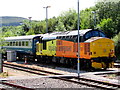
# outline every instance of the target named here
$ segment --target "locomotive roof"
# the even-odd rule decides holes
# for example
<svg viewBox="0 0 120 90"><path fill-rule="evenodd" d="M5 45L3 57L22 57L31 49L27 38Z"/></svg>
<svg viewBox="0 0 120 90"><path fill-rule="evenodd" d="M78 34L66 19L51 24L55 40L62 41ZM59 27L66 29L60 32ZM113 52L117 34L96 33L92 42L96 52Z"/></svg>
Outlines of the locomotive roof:
<svg viewBox="0 0 120 90"><path fill-rule="evenodd" d="M78 30L73 30L75 31L68 31L67 36L78 35ZM87 32L93 30L91 29L87 29L83 30L79 30L80 37L81 36L82 36Z"/></svg>
<svg viewBox="0 0 120 90"><path fill-rule="evenodd" d="M47 36L43 36L42 40L51 40L55 39L59 36L67 36L65 35L45 35Z"/></svg>
<svg viewBox="0 0 120 90"><path fill-rule="evenodd" d="M48 40L55 39L59 36L71 36L78 35L78 30L76 30L72 31L60 32L56 32L44 34L31 35L23 36L10 37L6 37L5 40L21 40L24 39L22 40L28 39L32 39L38 36L44 37L41 39L44 40ZM79 31L80 35L81 36L82 36L87 32L93 30L91 29L84 29L86 30L81 30Z"/></svg>
<svg viewBox="0 0 120 90"><path fill-rule="evenodd" d="M36 35L32 35L22 36L10 37L5 37L5 40L24 40L29 39L29 40L34 38L38 36L42 36L44 34L38 34Z"/></svg>
<svg viewBox="0 0 120 90"><path fill-rule="evenodd" d="M57 32L51 33L45 36L43 36L42 40L50 40L55 39L59 36L71 36L78 35L78 30L75 30L73 31L60 32ZM93 30L91 29L84 29L86 30L81 30L79 31L80 35L81 36L82 36L87 32Z"/></svg>

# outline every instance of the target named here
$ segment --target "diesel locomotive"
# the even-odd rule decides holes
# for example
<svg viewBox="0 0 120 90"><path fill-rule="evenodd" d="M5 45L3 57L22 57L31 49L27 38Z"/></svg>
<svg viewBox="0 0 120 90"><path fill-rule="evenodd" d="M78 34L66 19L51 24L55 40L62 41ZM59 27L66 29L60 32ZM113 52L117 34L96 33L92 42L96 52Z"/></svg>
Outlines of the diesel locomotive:
<svg viewBox="0 0 120 90"><path fill-rule="evenodd" d="M11 37L9 37L5 38L5 42L8 44L2 48L5 48L7 52L7 50L13 50L17 52L17 57L20 59L25 58L23 57L27 56L29 60L29 58L34 57L35 60L43 62L52 62L63 63L67 65L75 66L77 65L78 51L78 41L77 43L78 37L78 31L76 30L72 30L74 31L58 32L44 34L34 35L25 36ZM80 67L84 69L104 69L113 67L114 62L115 58L114 45L114 41L106 37L104 33L100 30L94 29L87 29L83 30L80 30L80 38L79 36L80 44L80 58Z"/></svg>

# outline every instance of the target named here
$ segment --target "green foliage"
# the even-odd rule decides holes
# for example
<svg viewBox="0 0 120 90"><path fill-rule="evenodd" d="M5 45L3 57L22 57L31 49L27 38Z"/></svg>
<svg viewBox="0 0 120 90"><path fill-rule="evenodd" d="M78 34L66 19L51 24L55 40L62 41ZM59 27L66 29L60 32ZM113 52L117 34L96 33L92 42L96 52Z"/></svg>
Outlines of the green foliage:
<svg viewBox="0 0 120 90"><path fill-rule="evenodd" d="M3 35L4 37L17 36L24 35L25 34L24 31L21 26L5 26L7 27L3 26L2 29Z"/></svg>
<svg viewBox="0 0 120 90"><path fill-rule="evenodd" d="M4 46L5 45L4 40L4 38L2 34L2 29L0 27L0 53L4 53L4 49L3 51L2 46Z"/></svg>
<svg viewBox="0 0 120 90"><path fill-rule="evenodd" d="M3 78L5 78L9 76L8 73L9 72L2 72L1 74L0 72L0 77Z"/></svg>
<svg viewBox="0 0 120 90"><path fill-rule="evenodd" d="M113 39L115 42L115 49L117 57L120 57L120 31L119 34L114 37Z"/></svg>
<svg viewBox="0 0 120 90"><path fill-rule="evenodd" d="M97 3L95 7L95 9L97 12L99 20L98 22L100 23L104 23L104 25L102 29L107 32L106 29L108 28L111 33L113 32L114 33L109 36L110 33L107 33L107 36L111 37L109 38L113 37L120 32L120 27L119 29L120 25L120 0L116 0L111 2L110 0L99 0L101 1ZM105 25L105 19L107 23ZM111 18L111 22L110 20Z"/></svg>
<svg viewBox="0 0 120 90"><path fill-rule="evenodd" d="M80 24L81 29L83 29L94 28L94 16L93 18L94 14L92 14L92 8L88 9L86 9L81 11L80 14L80 20L81 26Z"/></svg>
<svg viewBox="0 0 120 90"><path fill-rule="evenodd" d="M56 31L56 26L58 25L58 21L59 19L55 17L51 18L48 20L48 32L52 32ZM46 27L45 25L44 30ZM46 23L45 21L44 23Z"/></svg>
<svg viewBox="0 0 120 90"><path fill-rule="evenodd" d="M55 31L66 31L64 23L59 19L57 22L57 25L55 27Z"/></svg>
<svg viewBox="0 0 120 90"><path fill-rule="evenodd" d="M68 31L68 30L72 30L77 29L77 24L76 26L77 22L77 14L75 10L71 9L70 10L62 13L58 19L62 22L63 22L63 26L61 22L62 27L64 27L64 29ZM59 23L58 22L58 24L59 24Z"/></svg>
<svg viewBox="0 0 120 90"><path fill-rule="evenodd" d="M34 35L35 34L33 29L31 29L25 34L28 35Z"/></svg>
<svg viewBox="0 0 120 90"><path fill-rule="evenodd" d="M101 24L98 24L97 28L98 26L101 30L105 31L104 32L107 36L108 37L110 38L114 36L115 34L114 24L112 20L113 19L107 18L109 19L102 19L100 23Z"/></svg>

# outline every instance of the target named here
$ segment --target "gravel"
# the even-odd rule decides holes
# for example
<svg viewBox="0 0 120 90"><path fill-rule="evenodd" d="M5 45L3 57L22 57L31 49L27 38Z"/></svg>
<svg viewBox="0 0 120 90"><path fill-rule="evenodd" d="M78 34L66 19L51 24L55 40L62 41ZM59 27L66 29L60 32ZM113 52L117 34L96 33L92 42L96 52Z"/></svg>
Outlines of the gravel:
<svg viewBox="0 0 120 90"><path fill-rule="evenodd" d="M32 78L29 76L38 77L37 75L32 74L25 72L12 69L4 67L4 71L8 72L9 74L14 75L7 78L11 78L10 77L12 78L13 76L13 79L9 79L9 83L11 83L26 87L31 88L37 89L38 88L74 88L72 89L77 88L86 88L84 89L88 88L88 90L91 89L96 89L94 88L93 88L83 85L73 83L57 79L47 78L42 77L36 78ZM61 73L68 74L75 73L78 71L76 70L64 68L56 67L55 66L56 72L60 70L62 70ZM49 71L53 70L48 68L43 68L45 69ZM81 73L85 73L85 71L81 71L80 73L83 74ZM88 75L92 78L94 77L92 76ZM30 79L29 79L25 77L30 77ZM14 76L18 77L16 78L16 80ZM99 78L100 77L96 78L99 79ZM41 66L37 66L39 67ZM1 85L0 87L1 89ZM41 67L42 68L44 67Z"/></svg>
<svg viewBox="0 0 120 90"><path fill-rule="evenodd" d="M83 85L73 83L57 79L47 78L42 77L35 79L37 78L29 78L28 80L28 77L38 77L38 75L36 75L29 73L21 71L19 71L14 69L3 67L5 68L3 68L5 72L7 72L12 76L10 76L6 79L10 80L7 82L22 86L30 88L36 88L34 89L39 88L90 88L90 87ZM63 69L65 70L61 72L62 74L62 72L66 74L74 73L77 71L75 70L64 68L59 68L57 67L54 69L59 70L63 70ZM80 71L83 73L86 73L84 72ZM49 70L48 68L47 70ZM1 85L0 87L1 89Z"/></svg>
<svg viewBox="0 0 120 90"><path fill-rule="evenodd" d="M32 79L18 80L10 80L9 83L12 83L23 86L30 88L90 88L90 87L82 85L69 82L57 79L47 78L41 78L37 79Z"/></svg>
<svg viewBox="0 0 120 90"><path fill-rule="evenodd" d="M12 88L12 87L0 84L0 89L1 90L1 88L10 88L8 89Z"/></svg>

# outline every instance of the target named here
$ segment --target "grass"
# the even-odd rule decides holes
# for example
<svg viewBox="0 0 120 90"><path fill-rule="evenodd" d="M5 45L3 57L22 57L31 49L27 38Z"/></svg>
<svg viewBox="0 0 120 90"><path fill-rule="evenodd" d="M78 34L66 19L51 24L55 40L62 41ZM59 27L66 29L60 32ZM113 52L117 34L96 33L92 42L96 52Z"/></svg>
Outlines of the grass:
<svg viewBox="0 0 120 90"><path fill-rule="evenodd" d="M2 72L1 74L0 72L0 77L5 78L9 76L8 73L9 72Z"/></svg>
<svg viewBox="0 0 120 90"><path fill-rule="evenodd" d="M113 79L118 75L114 74L112 74L108 75L109 78Z"/></svg>

